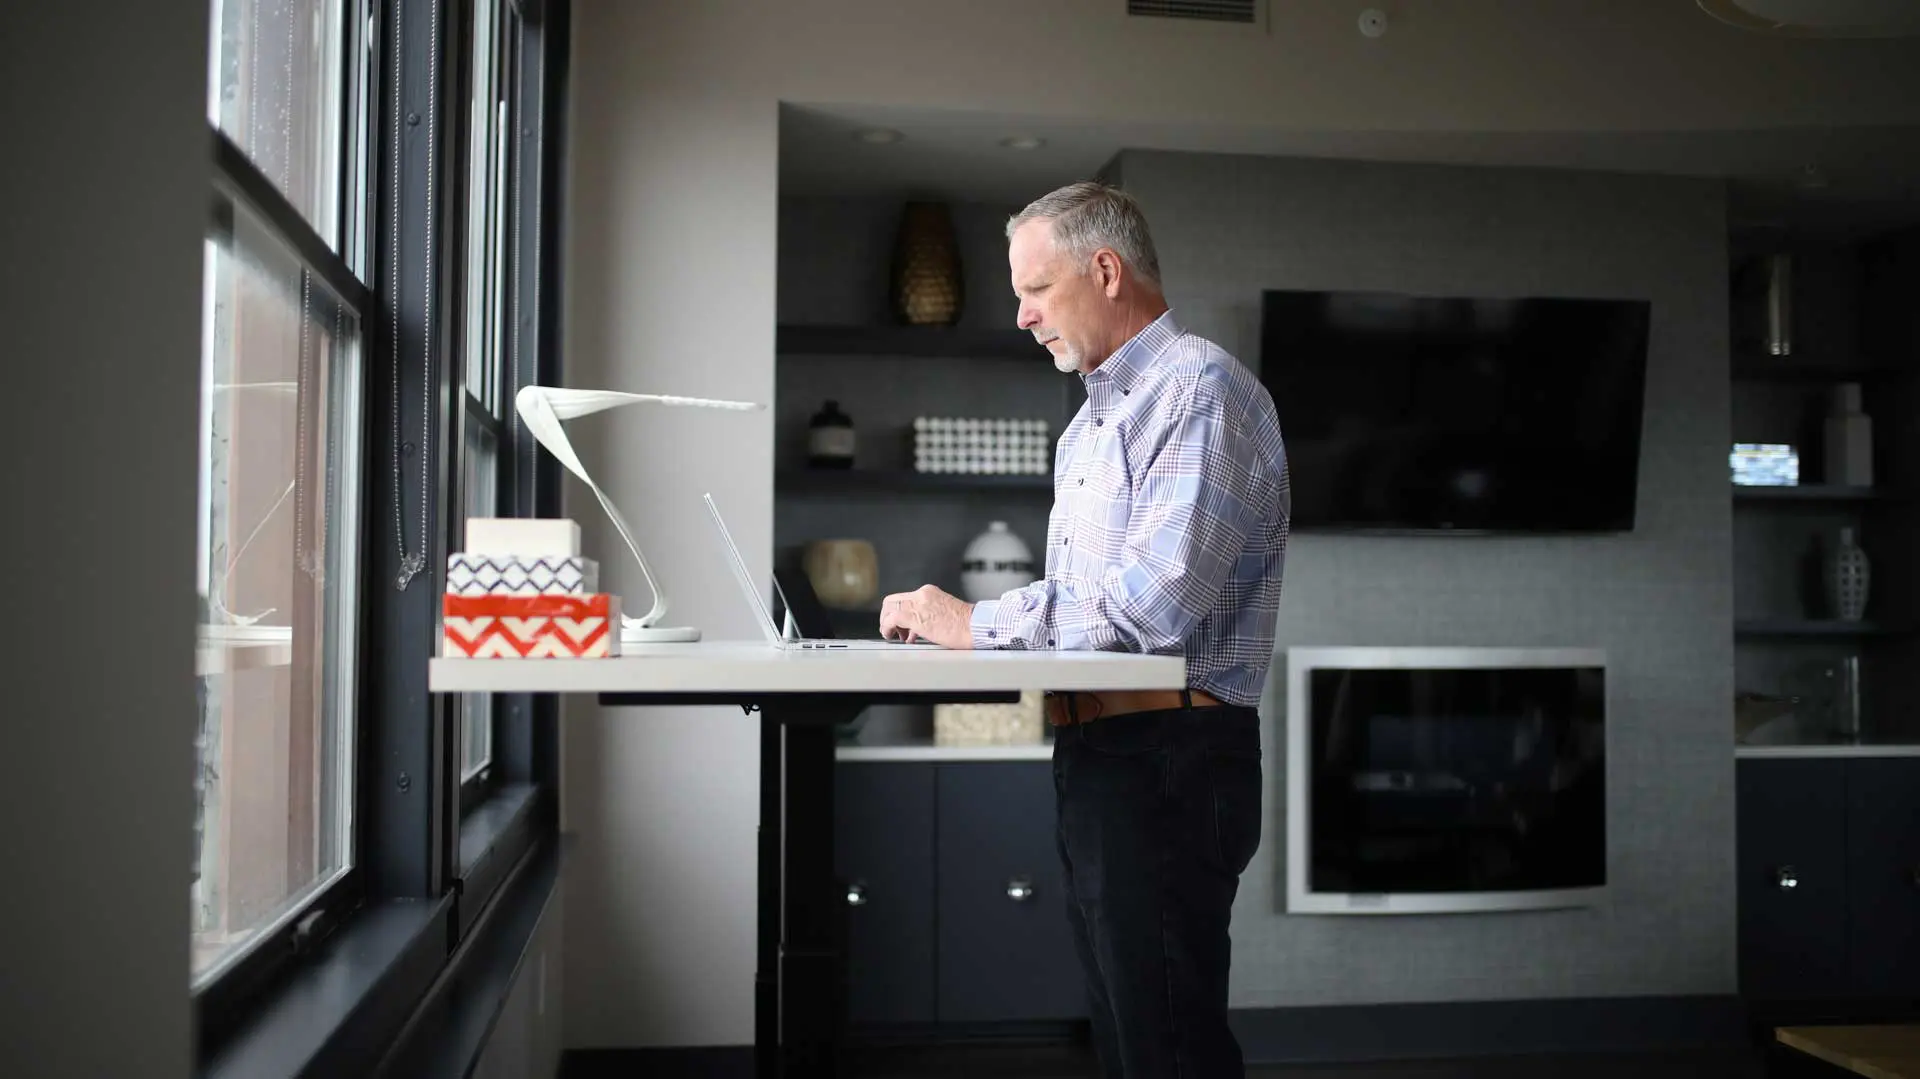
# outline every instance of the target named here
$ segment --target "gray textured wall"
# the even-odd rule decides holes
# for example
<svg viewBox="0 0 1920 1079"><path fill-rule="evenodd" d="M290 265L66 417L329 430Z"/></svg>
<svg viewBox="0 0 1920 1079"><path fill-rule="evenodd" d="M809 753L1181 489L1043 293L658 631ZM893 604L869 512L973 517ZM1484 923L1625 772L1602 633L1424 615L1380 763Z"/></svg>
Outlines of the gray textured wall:
<svg viewBox="0 0 1920 1079"><path fill-rule="evenodd" d="M1636 994L1724 993L1735 989L1734 808L1731 721L1732 672L1725 222L1722 189L1699 181L1564 172L1391 165L1134 152L1121 158L1118 178L1143 201L1154 229L1172 302L1189 325L1257 365L1259 292L1264 288L1371 289L1441 294L1554 294L1649 297L1653 311L1637 529L1632 534L1579 538L1363 538L1302 534L1293 539L1277 645L1567 645L1605 648L1610 662L1609 764L1610 904L1571 912L1372 918L1284 915L1284 671L1270 679L1266 706L1267 833L1236 904L1232 1002L1239 1007Z"/></svg>
<svg viewBox="0 0 1920 1079"><path fill-rule="evenodd" d="M0 35L0 98L8 105L9 167L0 171L0 249L16 253L0 271L0 303L18 403L0 438L9 461L0 490L15 522L0 545L7 565L89 567L76 573L19 572L7 580L7 604L22 617L5 659L9 772L0 792L0 816L14 824L0 848L8 885L0 910L7 959L0 1043L8 1076L194 1076L189 904L196 724L193 625L203 248L210 194L207 121L208 7L115 0L111 4L14 6ZM117 648L96 648L104 612L111 612Z"/></svg>

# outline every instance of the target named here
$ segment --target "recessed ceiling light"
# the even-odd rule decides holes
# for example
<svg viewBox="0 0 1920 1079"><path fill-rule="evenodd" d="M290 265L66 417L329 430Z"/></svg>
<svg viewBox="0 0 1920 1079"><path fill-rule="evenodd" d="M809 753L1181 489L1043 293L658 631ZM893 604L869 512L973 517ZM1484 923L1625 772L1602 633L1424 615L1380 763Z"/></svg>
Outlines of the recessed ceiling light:
<svg viewBox="0 0 1920 1079"><path fill-rule="evenodd" d="M1024 151L1037 149L1045 144L1045 140L1041 138L1032 136L1012 136L1001 139L999 145L1005 148Z"/></svg>
<svg viewBox="0 0 1920 1079"><path fill-rule="evenodd" d="M903 135L896 130L881 128L870 128L857 132L856 137L861 141L872 144L891 144L902 140Z"/></svg>

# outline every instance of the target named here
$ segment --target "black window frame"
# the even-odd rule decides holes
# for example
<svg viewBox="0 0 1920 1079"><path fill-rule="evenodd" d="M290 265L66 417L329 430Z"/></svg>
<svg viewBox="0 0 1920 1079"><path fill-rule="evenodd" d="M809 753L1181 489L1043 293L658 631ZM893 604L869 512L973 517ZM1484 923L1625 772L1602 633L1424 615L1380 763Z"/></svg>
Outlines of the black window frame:
<svg viewBox="0 0 1920 1079"><path fill-rule="evenodd" d="M341 296L362 326L362 460L357 595L353 865L347 872L193 996L199 1073L213 1076L375 1071L451 967L508 919L485 917L517 880L535 881L557 845L558 705L553 695L495 695L492 764L484 782L461 784L457 698L428 692L426 659L439 652L439 611L462 474L458 436L466 397L458 329L463 319L465 103L474 6L471 0L349 0L344 11L342 138L365 120L364 178L353 173L356 154L341 153L341 193L367 192L362 214L343 213L340 250L323 238L234 142L211 124L212 236L231 225L232 205L242 204ZM515 386L559 382L561 180L570 6L566 0L503 0L503 25L515 27L510 166L521 210L512 217L505 309L513 315L500 391L507 408L499 442L499 513L553 517L561 510L558 466L510 416ZM362 48L368 53L367 95L358 114L350 76ZM401 548L424 561L402 586ZM342 252L363 251L364 279ZM395 538L395 498L405 535Z"/></svg>

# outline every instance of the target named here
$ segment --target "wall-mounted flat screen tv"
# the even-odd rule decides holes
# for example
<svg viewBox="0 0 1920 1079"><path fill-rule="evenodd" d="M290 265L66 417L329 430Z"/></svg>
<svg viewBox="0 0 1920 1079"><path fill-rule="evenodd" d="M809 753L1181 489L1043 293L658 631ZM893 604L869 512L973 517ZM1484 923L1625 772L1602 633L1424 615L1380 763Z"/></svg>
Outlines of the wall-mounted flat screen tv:
<svg viewBox="0 0 1920 1079"><path fill-rule="evenodd" d="M1263 293L1260 371L1276 405L1289 455L1293 490L1292 526L1298 530L1543 533L1628 531L1634 528L1651 304L1635 299L1528 297L1443 297L1371 292L1275 290Z"/></svg>

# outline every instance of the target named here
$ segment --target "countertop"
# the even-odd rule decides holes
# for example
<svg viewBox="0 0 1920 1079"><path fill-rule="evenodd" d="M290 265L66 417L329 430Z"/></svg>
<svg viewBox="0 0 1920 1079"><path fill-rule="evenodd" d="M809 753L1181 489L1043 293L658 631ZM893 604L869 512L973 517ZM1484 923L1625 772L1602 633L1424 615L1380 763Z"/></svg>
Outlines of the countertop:
<svg viewBox="0 0 1920 1079"><path fill-rule="evenodd" d="M1735 754L1738 759L1852 758L1901 757L1920 757L1920 744L1909 740L1865 740L1858 742L1841 742L1790 744L1736 745Z"/></svg>

